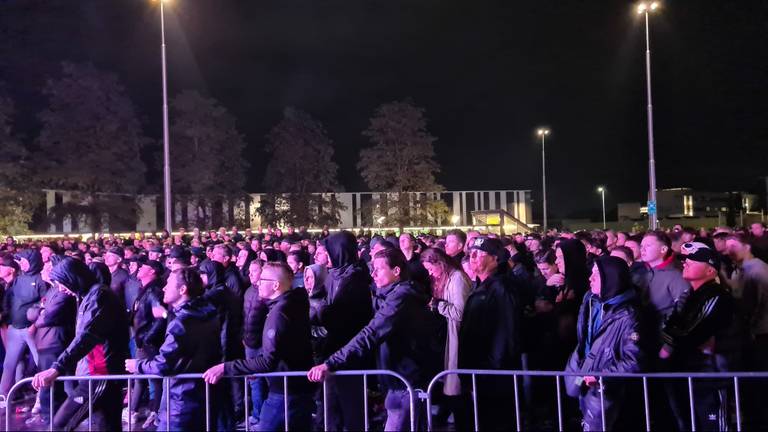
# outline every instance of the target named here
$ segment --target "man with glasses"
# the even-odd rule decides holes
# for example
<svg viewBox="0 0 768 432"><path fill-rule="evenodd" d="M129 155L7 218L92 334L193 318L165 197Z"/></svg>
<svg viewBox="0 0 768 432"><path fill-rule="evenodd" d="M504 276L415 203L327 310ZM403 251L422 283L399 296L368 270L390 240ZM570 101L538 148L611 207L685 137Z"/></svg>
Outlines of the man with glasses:
<svg viewBox="0 0 768 432"><path fill-rule="evenodd" d="M293 273L286 263L269 262L264 265L258 284L259 296L267 303L268 311L263 331L261 351L255 358L231 361L214 366L204 373L203 379L210 384L215 384L225 375L241 375L259 373L308 370L313 366L312 351L310 342L309 301L307 291L302 289L291 289ZM261 407L259 430L271 431L283 429L286 421L285 416L284 392L288 392L288 430L311 430L311 414L314 410L313 387L305 378L288 379L288 389L283 388L283 377L269 377L269 394Z"/></svg>

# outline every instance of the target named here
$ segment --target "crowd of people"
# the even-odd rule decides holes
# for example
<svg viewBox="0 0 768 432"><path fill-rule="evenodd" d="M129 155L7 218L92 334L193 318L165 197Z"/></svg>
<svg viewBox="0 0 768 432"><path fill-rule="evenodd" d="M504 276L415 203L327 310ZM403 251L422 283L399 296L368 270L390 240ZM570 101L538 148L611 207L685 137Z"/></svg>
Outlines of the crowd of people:
<svg viewBox="0 0 768 432"><path fill-rule="evenodd" d="M411 413L410 395L402 380L388 376L370 377L366 405L362 377L332 374L345 369L386 369L403 376L414 388L425 389L439 371L454 369L567 371L563 409L568 429L603 430L644 428L642 386L631 378L600 377L600 373L768 371L768 231L762 223L742 229L721 228L696 230L684 226L633 234L608 230L501 235L455 229L439 234L324 232L314 237L303 229L184 231L171 235L105 235L90 239L62 238L16 242L11 236L0 248L1 334L5 354L0 382L0 407L5 407L10 388L24 376L34 376L28 402L13 400L20 411L30 410L29 428L46 428L52 416L55 430L73 430L89 416L96 430L121 430L127 422L147 430L204 430L207 400L213 429L231 430L247 426L255 430L309 430L364 430L364 408L370 404L372 417L388 431L409 430L412 414L420 431L426 428L426 407L418 398ZM436 428L452 423L455 430L473 430L475 415L481 430L511 430L519 419L527 427L555 428L557 416L556 388L552 379L524 377L499 376L447 374L434 392ZM732 380L696 379L693 385L693 413L690 408L688 380L663 379L649 382L651 420L655 430L727 430L735 424ZM743 380L740 416L746 428L768 428L768 416L755 395L766 380ZM97 379L101 376L125 374L168 376L202 373L203 379L134 379L129 396L125 381ZM302 370L307 376L229 379L233 376ZM88 376L95 380L58 381L61 376ZM519 402L521 419L515 418L515 400ZM479 410L473 413L473 385Z"/></svg>

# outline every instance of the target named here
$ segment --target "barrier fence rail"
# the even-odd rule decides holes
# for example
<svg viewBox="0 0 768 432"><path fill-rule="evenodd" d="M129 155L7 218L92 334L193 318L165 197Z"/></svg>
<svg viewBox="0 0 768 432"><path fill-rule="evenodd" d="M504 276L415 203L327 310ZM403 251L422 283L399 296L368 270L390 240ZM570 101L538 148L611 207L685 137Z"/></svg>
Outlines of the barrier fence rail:
<svg viewBox="0 0 768 432"><path fill-rule="evenodd" d="M170 393L170 381L177 379L202 379L203 374L183 374L171 376L141 375L129 374L125 375L81 376L63 376L57 377L56 382L76 381L88 383L88 430L93 431L93 381L127 381L127 398L130 405L133 380L142 380L159 379L163 380L166 426L171 424ZM410 413L410 422L411 430L415 430L415 395L413 387L403 376L395 372L387 370L351 370L334 372L329 375L336 376L359 376L363 377L364 422L366 432L370 429L367 398L368 388L368 376L389 376L399 379L405 386L409 394ZM295 377L302 377L306 378L308 371L294 371L232 376L224 376L223 379L243 379L245 384L244 389L245 423L246 431L250 430L248 419L249 413L249 405L248 380L254 378L270 378L283 377L284 417L284 430L289 431L289 405L288 378ZM13 395L20 388L32 382L32 377L19 380L9 391L7 395L5 426L7 431L11 430L11 416ZM206 431L211 431L210 385L205 382L205 415ZM329 431L327 410L328 386L327 381L323 381L323 411L324 429ZM49 391L49 430L54 431L54 391ZM132 431L133 426L129 415L128 432Z"/></svg>
<svg viewBox="0 0 768 432"><path fill-rule="evenodd" d="M651 423L648 384L649 379L678 380L687 380L690 414L692 430L696 431L694 393L693 388L694 380L729 380L733 383L737 432L742 430L742 419L740 389L740 379L768 379L768 372L712 373L591 373L587 375L595 376L598 380L601 405L601 420L605 430L605 406L603 397L604 379L617 378L632 380L640 380L642 384L646 430L651 431ZM440 372L429 383L426 393L419 396L426 399L427 429L433 431L432 410L432 393L438 382L447 375L467 375L471 376L472 390L471 395L475 430L479 430L479 410L477 384L477 376L511 376L513 380L513 387L516 430L522 430L521 424L520 393L518 387L518 377L538 377L555 379L558 419L558 430L563 431L563 405L561 381L568 377L583 377L585 373L546 371L453 369ZM83 376L59 376L56 381L75 381L88 383L88 429L93 431L93 381L127 381L127 397L130 402L133 380L162 379L165 396L170 395L171 379L202 379L202 374L185 374L172 376L138 375ZM361 376L363 381L364 419L365 431L370 430L368 407L368 376L390 376L399 379L405 386L409 394L409 410L411 430L416 430L416 390L401 374L387 370L352 370L333 372L332 376ZM232 379L244 379L244 402L247 432L249 428L248 419L249 413L249 379L283 377L284 429L289 431L289 406L288 377L306 377L308 371L296 371L222 377ZM8 392L6 410L6 430L11 430L11 416L13 395L20 388L31 383L33 378L26 378L17 382ZM205 383L205 416L206 430L211 430L210 384ZM323 381L323 411L324 429L329 430L327 409L328 389L327 381ZM54 391L49 391L49 429L54 431ZM165 406L166 425L170 424L171 415L170 398L166 396L164 400ZM133 425L129 418L128 431L132 430Z"/></svg>

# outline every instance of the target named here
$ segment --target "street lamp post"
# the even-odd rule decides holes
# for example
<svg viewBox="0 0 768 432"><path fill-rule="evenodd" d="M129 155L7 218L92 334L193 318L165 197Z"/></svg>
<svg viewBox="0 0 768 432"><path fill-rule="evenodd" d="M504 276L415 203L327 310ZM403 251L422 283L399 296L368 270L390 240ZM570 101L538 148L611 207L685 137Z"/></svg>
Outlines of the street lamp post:
<svg viewBox="0 0 768 432"><path fill-rule="evenodd" d="M547 205L546 182L545 153L545 137L550 134L550 130L545 128L541 128L537 130L537 135L541 138L542 152L542 183L543 205L543 215L542 232L546 234L547 226Z"/></svg>
<svg viewBox="0 0 768 432"><path fill-rule="evenodd" d="M170 162L169 128L168 119L167 82L166 52L165 35L164 10L164 3L168 0L159 0L160 7L161 29L161 51L162 69L163 113L163 131L164 183L164 192L165 228L170 234L172 231L172 204L171 185Z"/></svg>
<svg viewBox="0 0 768 432"><path fill-rule="evenodd" d="M606 222L606 218L605 197L605 188L601 186L597 189L600 194L601 194L602 204L602 213L603 227L604 231L607 227Z"/></svg>
<svg viewBox="0 0 768 432"><path fill-rule="evenodd" d="M648 204L649 228L653 230L658 228L657 209L656 184L656 177L654 147L653 122L652 97L651 86L651 63L649 25L649 14L657 10L661 5L655 1L650 3L644 2L640 3L637 7L638 14L644 14L645 24L646 54L646 76L647 98L647 119L649 159L649 191Z"/></svg>

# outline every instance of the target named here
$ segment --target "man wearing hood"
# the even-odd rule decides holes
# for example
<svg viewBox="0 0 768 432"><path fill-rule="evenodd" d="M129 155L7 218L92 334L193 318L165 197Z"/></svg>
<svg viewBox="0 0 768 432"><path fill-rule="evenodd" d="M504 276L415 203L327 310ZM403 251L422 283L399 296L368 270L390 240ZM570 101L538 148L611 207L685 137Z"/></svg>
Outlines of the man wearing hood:
<svg viewBox="0 0 768 432"><path fill-rule="evenodd" d="M201 373L219 361L221 355L217 344L219 337L219 325L215 308L202 298L204 290L202 280L195 270L190 268L176 269L171 273L163 290L163 301L173 309L174 319L169 322L164 341L155 356L141 359L130 359L125 361L125 369L130 373L169 376L193 373ZM159 415L160 423L157 430L182 430L189 431L205 429L205 385L200 379L171 379L169 385L170 408L170 412L166 412L166 403L161 404Z"/></svg>
<svg viewBox="0 0 768 432"><path fill-rule="evenodd" d="M38 354L34 341L33 333L28 330L32 324L27 316L27 312L32 306L38 304L49 288L40 273L43 268L43 263L41 253L34 249L27 249L18 253L14 258L19 265L20 273L8 288L5 294L7 304L11 305L8 311L9 317L2 317L9 324L6 337L5 356L2 375L0 379L0 397L4 404L4 399L14 382L16 367L21 360L26 349L29 348L36 363L38 363Z"/></svg>
<svg viewBox="0 0 768 432"><path fill-rule="evenodd" d="M566 377L568 395L578 397L583 417L582 424L585 431L612 430L621 411L621 403L625 396L625 388L623 380L605 379L601 399L599 379L588 374L595 372L634 373L641 371L640 325L638 312L635 305L635 297L628 266L621 258L610 256L601 256L596 259L589 281L591 290L585 295L580 309L577 327L578 344L570 359L565 371L579 373L579 375ZM605 425L602 421L603 405L605 410Z"/></svg>
<svg viewBox="0 0 768 432"><path fill-rule="evenodd" d="M80 300L74 340L69 345L50 368L35 375L32 384L35 389L50 386L58 376L73 372L78 362L87 357L88 376L111 375L122 373L128 350L128 319L122 306L122 300L107 286L95 283L95 276L82 262L72 258L65 258L52 269L50 278L57 289ZM92 386L93 410L94 416L92 420L98 430L121 430L122 384L118 381L93 381ZM89 413L88 395L88 383L80 383L64 402L54 417L54 430L74 430L77 426Z"/></svg>
<svg viewBox="0 0 768 432"><path fill-rule="evenodd" d="M373 315L370 288L372 280L366 265L358 260L356 236L346 231L341 231L326 238L324 244L329 260L329 273L325 281L326 295L326 303L312 309L311 320L312 325L324 327L327 331L323 357L326 358L344 346L367 325ZM363 401L359 396L362 389L362 377L332 377L328 382L328 403L329 425L336 430L364 430Z"/></svg>

